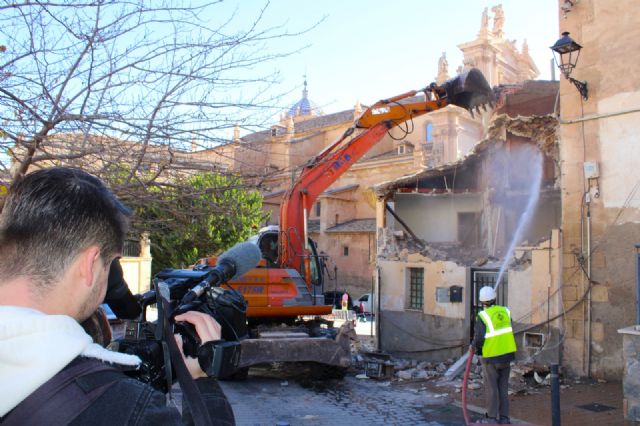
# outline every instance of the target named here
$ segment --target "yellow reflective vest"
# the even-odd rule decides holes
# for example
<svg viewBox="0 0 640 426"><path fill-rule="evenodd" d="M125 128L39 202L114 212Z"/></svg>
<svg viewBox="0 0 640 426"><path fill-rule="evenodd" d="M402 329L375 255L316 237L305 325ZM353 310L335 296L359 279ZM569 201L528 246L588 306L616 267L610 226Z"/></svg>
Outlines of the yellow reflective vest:
<svg viewBox="0 0 640 426"><path fill-rule="evenodd" d="M480 311L478 315L484 324L486 329L482 351L482 356L486 358L498 356L509 353L516 352L516 345L511 324L510 312L506 307L495 305Z"/></svg>

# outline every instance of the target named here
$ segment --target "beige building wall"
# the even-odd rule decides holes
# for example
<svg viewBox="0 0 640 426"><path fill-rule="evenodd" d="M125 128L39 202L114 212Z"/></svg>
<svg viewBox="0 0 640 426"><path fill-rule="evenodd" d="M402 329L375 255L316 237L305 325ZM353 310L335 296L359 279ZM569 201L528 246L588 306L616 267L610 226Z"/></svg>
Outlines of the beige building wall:
<svg viewBox="0 0 640 426"><path fill-rule="evenodd" d="M524 324L543 324L549 319L562 313L561 298L555 296L561 289L561 234L559 229L553 229L550 241L549 239L536 246L524 246L516 247L515 254L516 259L526 257L532 260L525 268L516 268L508 270L508 291L509 307L514 322ZM550 325L560 329L562 325L561 319L553 321Z"/></svg>
<svg viewBox="0 0 640 426"><path fill-rule="evenodd" d="M436 297L436 291L437 287L465 286L468 273L468 269L453 262L445 261L435 261L415 253L407 256L404 262L381 260L377 263L380 268L380 279L384 288L381 299L381 311L403 311L408 310L408 297L409 268L420 268L424 269L423 306L422 313L456 319L465 319L466 303L437 302ZM406 285L393 285L399 282Z"/></svg>
<svg viewBox="0 0 640 426"><path fill-rule="evenodd" d="M566 314L565 322L567 333L564 345L563 362L571 372L605 378L620 378L623 370L622 355L622 339L616 330L635 323L636 281L634 244L640 242L640 197L637 191L640 180L638 137L640 133L640 75L635 64L640 47L640 9L636 0L621 0L614 4L606 0L583 0L575 3L566 14L559 12L560 31L569 31L572 38L584 47L571 77L588 82L589 98L584 102L575 87L563 77L560 88L562 195L562 219L564 254L563 293L565 308L577 306ZM585 174L584 163L598 164L598 172L591 175ZM592 287L589 292L589 281L580 264L581 258L585 258L584 269L591 270Z"/></svg>
<svg viewBox="0 0 640 426"><path fill-rule="evenodd" d="M152 259L150 249L150 242L148 233L143 233L140 240L140 251L139 256L135 257L129 256L120 257L120 263L122 267L124 280L133 294L140 294L150 290L151 282L151 267Z"/></svg>
<svg viewBox="0 0 640 426"><path fill-rule="evenodd" d="M135 257L123 257L119 260L122 266L124 279L133 294L139 294L150 290L151 278L151 258Z"/></svg>
<svg viewBox="0 0 640 426"><path fill-rule="evenodd" d="M362 294L371 292L373 276L372 272L375 266L375 234L362 232L358 233L352 232L348 233L325 234L318 236L317 241L319 247L329 255L331 272L333 274L333 265L338 267L338 278L337 285L339 290L347 289L352 297L356 298ZM326 290L333 290L334 281L329 281L325 284ZM345 247L348 248L348 254L345 254Z"/></svg>

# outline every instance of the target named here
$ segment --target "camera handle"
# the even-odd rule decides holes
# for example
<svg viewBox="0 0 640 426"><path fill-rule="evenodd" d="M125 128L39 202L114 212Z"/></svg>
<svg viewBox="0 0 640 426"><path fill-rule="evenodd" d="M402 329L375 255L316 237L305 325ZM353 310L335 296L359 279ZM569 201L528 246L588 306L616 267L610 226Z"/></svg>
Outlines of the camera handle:
<svg viewBox="0 0 640 426"><path fill-rule="evenodd" d="M200 426L208 426L212 424L206 405L197 387L184 362L183 358L172 333L172 329L169 325L168 320L170 310L169 303L162 289L162 284L154 280L154 284L156 288L158 311L158 322L162 331L163 350L166 343L168 347L168 352L175 368L176 376L189 407L195 425ZM172 362L166 363L165 361L165 366L170 366Z"/></svg>

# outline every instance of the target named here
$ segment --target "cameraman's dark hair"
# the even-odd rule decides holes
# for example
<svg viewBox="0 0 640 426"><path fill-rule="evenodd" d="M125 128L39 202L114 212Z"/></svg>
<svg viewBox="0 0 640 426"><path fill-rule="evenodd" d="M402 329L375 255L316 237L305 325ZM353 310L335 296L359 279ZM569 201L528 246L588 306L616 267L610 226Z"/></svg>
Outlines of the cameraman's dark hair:
<svg viewBox="0 0 640 426"><path fill-rule="evenodd" d="M64 271L81 251L92 245L100 247L102 259L105 265L122 250L131 212L111 193L99 179L79 169L56 167L33 172L16 181L11 187L0 218L0 279L6 279L21 276L28 276L35 284L44 289L61 277Z"/></svg>

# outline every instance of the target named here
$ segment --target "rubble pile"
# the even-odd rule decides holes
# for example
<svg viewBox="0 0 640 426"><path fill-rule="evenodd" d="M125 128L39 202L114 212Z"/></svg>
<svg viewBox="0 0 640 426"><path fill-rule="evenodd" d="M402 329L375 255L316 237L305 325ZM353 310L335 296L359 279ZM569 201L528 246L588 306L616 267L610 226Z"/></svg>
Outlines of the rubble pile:
<svg viewBox="0 0 640 426"><path fill-rule="evenodd" d="M488 263L498 263L500 259L489 255L485 249L465 246L459 243L427 243L422 240L418 241L411 239L402 239L396 237L393 246L386 246L381 253L381 256L388 260L402 260L406 261L410 254L417 253L424 257L434 261L451 261L461 265L476 266L483 266Z"/></svg>
<svg viewBox="0 0 640 426"><path fill-rule="evenodd" d="M417 382L432 381L439 386L450 386L453 392L461 393L463 381L461 374L453 380L446 380L445 374L456 360L450 359L440 362L419 361L414 359L392 357L388 355L388 360L378 360L382 364L393 365L393 377L384 379L399 383L406 382ZM526 395L540 393L541 389L550 387L550 373L548 368L521 363L516 363L512 365L509 383L509 395ZM478 361L474 358L466 387L470 390L483 390L482 368ZM354 370L358 373L356 377L362 379L383 377L368 377L365 371L365 364L372 359L369 352L364 351L354 355ZM561 381L561 389L571 387L568 380Z"/></svg>

